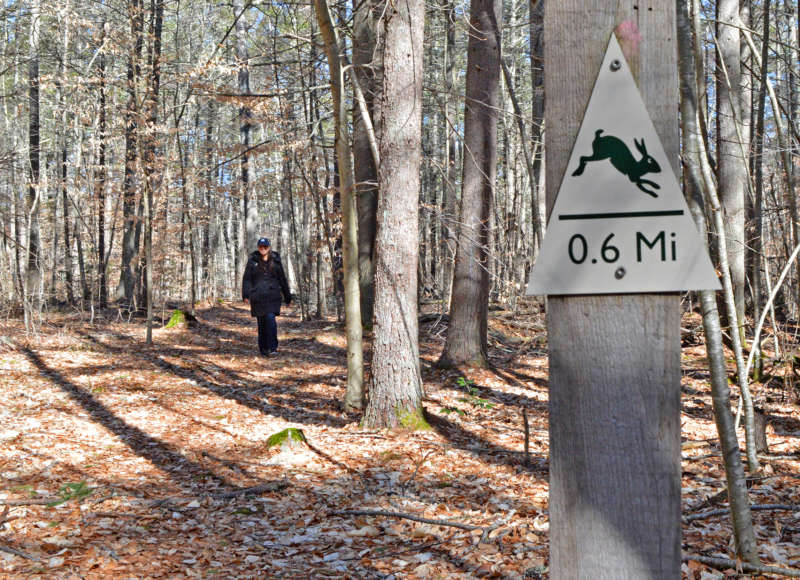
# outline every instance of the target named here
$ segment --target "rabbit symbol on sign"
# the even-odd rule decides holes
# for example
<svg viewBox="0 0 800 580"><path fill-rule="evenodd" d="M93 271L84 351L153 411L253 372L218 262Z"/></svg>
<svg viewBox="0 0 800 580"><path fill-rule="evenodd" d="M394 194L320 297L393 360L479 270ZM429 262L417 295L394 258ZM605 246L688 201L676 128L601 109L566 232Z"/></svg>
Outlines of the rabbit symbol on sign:
<svg viewBox="0 0 800 580"><path fill-rule="evenodd" d="M603 129L597 129L592 145L592 156L580 156L580 165L571 175L576 176L582 175L588 162L609 159L614 168L623 174L642 191L653 197L658 197L657 193L647 188L660 189L658 184L650 180L642 179L643 175L650 173L659 173L661 170L660 166L654 158L647 153L644 139L634 141L636 148L642 155L641 159L636 160L627 145L619 138L612 136L602 136Z"/></svg>

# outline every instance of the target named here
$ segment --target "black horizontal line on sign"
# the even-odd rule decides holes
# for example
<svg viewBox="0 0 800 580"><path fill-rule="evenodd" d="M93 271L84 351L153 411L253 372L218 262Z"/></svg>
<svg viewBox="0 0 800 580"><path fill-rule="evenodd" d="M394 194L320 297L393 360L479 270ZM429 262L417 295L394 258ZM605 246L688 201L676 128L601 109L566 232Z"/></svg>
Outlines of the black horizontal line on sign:
<svg viewBox="0 0 800 580"><path fill-rule="evenodd" d="M684 215L684 210L666 210L662 211L623 212L609 213L597 213L575 214L560 214L558 217L559 220L585 220L598 219L621 218L657 217Z"/></svg>

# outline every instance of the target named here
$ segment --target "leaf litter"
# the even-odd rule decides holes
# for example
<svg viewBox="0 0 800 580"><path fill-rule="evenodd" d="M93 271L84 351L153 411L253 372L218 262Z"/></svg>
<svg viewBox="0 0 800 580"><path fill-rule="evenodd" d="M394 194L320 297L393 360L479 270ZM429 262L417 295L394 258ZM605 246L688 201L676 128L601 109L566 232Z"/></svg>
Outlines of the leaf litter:
<svg viewBox="0 0 800 580"><path fill-rule="evenodd" d="M280 318L281 355L268 359L255 356L255 330L246 310L238 305L219 304L198 311L196 326L156 329L152 348L144 344L144 325L96 318L92 324L75 314L53 315L35 340L17 339L0 353L0 506L0 578L547 578L548 554L547 363L543 314L495 312L490 324L492 368L448 372L434 367L444 342L441 317L424 315L420 340L426 407L435 429L419 433L363 430L356 415L342 411L346 373L343 328L331 320L301 322L295 310ZM683 554L732 558L732 531L726 515L686 517L726 505L722 464L713 423L703 347L694 334L683 350ZM768 433L771 455L761 457L764 469L749 481L754 504L800 506L800 417L792 371L777 369L769 383L754 386L771 418ZM764 563L786 567L800 567L800 509L753 511ZM681 571L686 579L738 577L739 573L688 560ZM7 320L0 329L3 336L23 337L21 323ZM687 315L681 325L697 329L700 320ZM523 409L527 417L529 438L526 455Z"/></svg>

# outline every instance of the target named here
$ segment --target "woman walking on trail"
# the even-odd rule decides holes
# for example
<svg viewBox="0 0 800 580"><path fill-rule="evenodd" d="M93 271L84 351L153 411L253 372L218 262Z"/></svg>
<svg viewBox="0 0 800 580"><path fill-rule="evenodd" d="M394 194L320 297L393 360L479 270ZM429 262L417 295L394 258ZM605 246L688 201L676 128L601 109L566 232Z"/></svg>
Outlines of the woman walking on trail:
<svg viewBox="0 0 800 580"><path fill-rule="evenodd" d="M282 295L287 305L291 304L291 295L288 283L278 253L271 251L271 244L268 238L263 237L258 240L258 249L250 255L245 270L242 283L242 295L244 302L250 304L251 316L256 317L258 322L258 344L261 355L269 356L277 353L278 344L276 316L280 314L281 299Z"/></svg>

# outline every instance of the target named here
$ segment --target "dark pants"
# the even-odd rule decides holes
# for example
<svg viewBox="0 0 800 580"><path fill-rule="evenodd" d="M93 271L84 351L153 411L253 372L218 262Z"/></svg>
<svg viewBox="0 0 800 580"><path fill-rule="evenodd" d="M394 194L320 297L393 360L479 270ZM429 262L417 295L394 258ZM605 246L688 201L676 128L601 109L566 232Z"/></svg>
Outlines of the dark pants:
<svg viewBox="0 0 800 580"><path fill-rule="evenodd" d="M276 315L273 313L269 313L264 316L257 317L258 325L258 343L261 354L265 354L277 351L278 345L277 330Z"/></svg>

